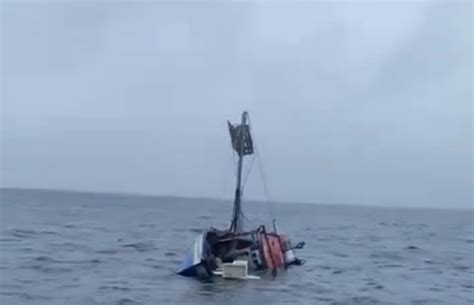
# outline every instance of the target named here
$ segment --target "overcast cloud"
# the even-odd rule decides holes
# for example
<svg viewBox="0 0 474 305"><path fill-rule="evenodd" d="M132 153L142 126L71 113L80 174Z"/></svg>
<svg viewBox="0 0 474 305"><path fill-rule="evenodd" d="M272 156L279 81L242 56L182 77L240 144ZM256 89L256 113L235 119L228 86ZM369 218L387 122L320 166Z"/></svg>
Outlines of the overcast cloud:
<svg viewBox="0 0 474 305"><path fill-rule="evenodd" d="M20 2L3 1L1 5L1 185L5 187L31 187L194 196L231 197L234 184L234 168L226 120L238 120L242 109L250 112L254 134L263 163L271 199L280 201L473 208L472 171L472 6L470 2L439 2L421 1L348 3L342 2L198 2L129 1ZM245 195L251 198L265 197L256 166L246 186Z"/></svg>

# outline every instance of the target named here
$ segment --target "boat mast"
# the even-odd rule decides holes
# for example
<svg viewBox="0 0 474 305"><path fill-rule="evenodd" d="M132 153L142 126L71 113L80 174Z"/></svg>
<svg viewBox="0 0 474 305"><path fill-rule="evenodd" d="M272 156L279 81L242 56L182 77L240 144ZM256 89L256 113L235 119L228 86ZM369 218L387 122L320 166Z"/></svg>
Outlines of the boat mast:
<svg viewBox="0 0 474 305"><path fill-rule="evenodd" d="M243 231L243 221L242 217L243 215L241 205L241 194L242 196L241 187L242 189L241 181L243 158L245 154L244 148L245 140L245 127L247 124L247 118L248 114L245 110L242 115L241 122L241 126L240 131L237 136L240 138L238 142L236 142L240 144L237 151L239 159L238 160L237 177L235 195L233 209L233 213L230 231L237 233Z"/></svg>

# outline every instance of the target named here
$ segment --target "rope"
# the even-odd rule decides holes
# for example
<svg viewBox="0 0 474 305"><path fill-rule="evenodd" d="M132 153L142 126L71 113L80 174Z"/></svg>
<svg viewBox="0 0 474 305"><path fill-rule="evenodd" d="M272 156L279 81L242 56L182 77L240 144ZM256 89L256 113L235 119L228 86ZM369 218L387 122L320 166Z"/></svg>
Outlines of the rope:
<svg viewBox="0 0 474 305"><path fill-rule="evenodd" d="M266 201L268 211L272 219L275 219L274 212L274 208L270 201L268 186L267 186L265 173L263 167L263 163L259 153L258 148L256 144L257 141L254 140L253 143L255 154L257 158L259 167L259 172L262 180L265 196L265 203ZM249 128L252 129L251 124L250 117L248 117L249 123Z"/></svg>
<svg viewBox="0 0 474 305"><path fill-rule="evenodd" d="M255 157L255 155L253 155L251 160L248 164L247 162L247 167L246 171L242 185L242 189L244 187L250 174L253 164Z"/></svg>

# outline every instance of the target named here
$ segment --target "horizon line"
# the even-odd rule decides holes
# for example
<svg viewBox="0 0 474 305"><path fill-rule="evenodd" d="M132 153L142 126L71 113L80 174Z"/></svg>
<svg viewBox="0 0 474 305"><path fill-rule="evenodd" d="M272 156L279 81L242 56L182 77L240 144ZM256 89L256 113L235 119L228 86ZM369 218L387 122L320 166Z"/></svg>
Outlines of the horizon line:
<svg viewBox="0 0 474 305"><path fill-rule="evenodd" d="M133 196L140 197L173 198L191 200L202 199L214 201L233 201L233 198L229 198L206 196L172 195L174 194L156 194L136 192L104 191L73 189L52 188L32 187L20 187L0 186L0 191L5 190L31 191L62 192L67 192L79 194L106 195ZM268 203L287 204L310 205L333 206L363 207L397 209L419 209L442 210L468 211L473 212L474 208L473 206L465 208L461 207L437 207L423 206L393 205L386 205L388 206L366 203L337 203L333 202L331 203L315 202L293 201L270 200L250 198L248 198L244 201L262 204Z"/></svg>

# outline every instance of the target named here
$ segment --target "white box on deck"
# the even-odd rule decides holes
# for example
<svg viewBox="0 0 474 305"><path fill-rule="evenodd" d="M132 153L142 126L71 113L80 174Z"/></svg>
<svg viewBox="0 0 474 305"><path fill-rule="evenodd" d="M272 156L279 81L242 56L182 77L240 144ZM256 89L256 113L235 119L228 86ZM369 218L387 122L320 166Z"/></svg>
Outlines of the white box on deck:
<svg viewBox="0 0 474 305"><path fill-rule="evenodd" d="M242 279L247 278L248 272L248 262L243 260L237 260L231 263L225 263L224 262L222 270L224 279L225 278L238 278Z"/></svg>

